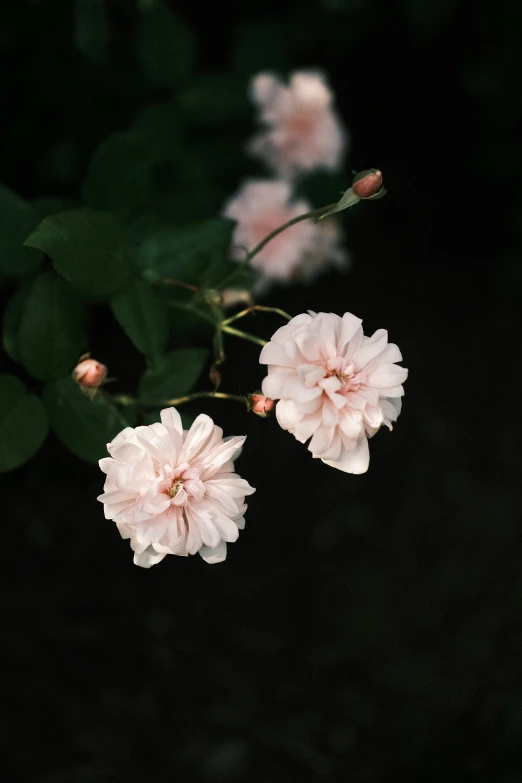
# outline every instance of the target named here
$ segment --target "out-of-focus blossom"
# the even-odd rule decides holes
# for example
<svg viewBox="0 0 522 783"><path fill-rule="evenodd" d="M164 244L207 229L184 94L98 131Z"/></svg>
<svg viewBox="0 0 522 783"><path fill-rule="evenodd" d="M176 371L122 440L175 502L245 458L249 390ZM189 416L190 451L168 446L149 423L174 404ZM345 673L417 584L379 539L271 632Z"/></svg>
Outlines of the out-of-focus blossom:
<svg viewBox="0 0 522 783"><path fill-rule="evenodd" d="M248 395L247 402L248 409L255 414L263 418L265 418L273 413L276 405L276 403L273 399L266 397L259 392Z"/></svg>
<svg viewBox="0 0 522 783"><path fill-rule="evenodd" d="M307 283L311 283L321 274L331 268L341 271L349 269L351 261L351 255L345 246L342 232L336 219L329 219L315 224L316 230L312 242L308 248L300 266L295 275L297 281Z"/></svg>
<svg viewBox="0 0 522 783"><path fill-rule="evenodd" d="M237 221L233 239L233 256L239 262L271 232L286 222L313 209L306 200L291 202L291 185L284 181L261 181L253 180L244 184L239 191L224 207L223 215ZM265 246L252 260L251 265L260 271L265 277L282 281L288 281L302 262L304 255L312 244L316 233L316 227L310 219L290 227L269 241Z"/></svg>
<svg viewBox="0 0 522 783"><path fill-rule="evenodd" d="M261 352L260 363L268 365L268 374L262 385L263 394L279 400L276 407L277 419L282 428L289 431L302 443L311 438L308 447L312 454L327 464L349 473L363 473L368 469L369 461L368 441L384 424L391 429L400 412L403 386L409 371L395 364L403 359L397 345L388 342L387 331L380 329L371 337L364 336L360 319L349 313L342 315L311 312L299 315L278 330Z"/></svg>
<svg viewBox="0 0 522 783"><path fill-rule="evenodd" d="M301 71L293 73L287 86L273 74L261 73L254 77L251 84L251 95L259 110L259 120L267 127L250 141L248 147L250 153L262 159L278 176L287 178L303 172L310 172L317 169L335 170L340 166L346 145L346 134L333 109L333 94L321 73Z"/></svg>
<svg viewBox="0 0 522 783"><path fill-rule="evenodd" d="M222 562L226 557L227 543L237 541L239 530L244 527L245 497L256 491L234 471L233 459L237 456L246 437L223 438L223 431L206 415L200 414L187 432L183 430L179 414L174 407L161 411L161 423L123 430L107 447L111 456L100 460L100 468L107 476L103 494L98 498L104 505L105 517L115 522L122 537L130 539L135 564L147 568L159 562L168 554L185 556L197 553L208 563Z"/></svg>
<svg viewBox="0 0 522 783"><path fill-rule="evenodd" d="M107 375L107 367L95 360L90 358L86 358L79 362L73 372L73 377L81 387L82 391L90 397L94 396L98 387L103 383Z"/></svg>
<svg viewBox="0 0 522 783"><path fill-rule="evenodd" d="M289 227L269 241L254 257L250 263L261 273L261 279L254 291L260 294L270 281L289 282L302 279L307 280L314 278L323 266L331 264L341 266L345 263L346 255L339 245L340 235L333 221L314 223L310 218ZM237 194L224 206L223 215L237 221L233 239L233 258L239 262L270 233L286 222L311 210L310 204L304 200L291 202L291 185L285 181L254 181L245 183Z"/></svg>

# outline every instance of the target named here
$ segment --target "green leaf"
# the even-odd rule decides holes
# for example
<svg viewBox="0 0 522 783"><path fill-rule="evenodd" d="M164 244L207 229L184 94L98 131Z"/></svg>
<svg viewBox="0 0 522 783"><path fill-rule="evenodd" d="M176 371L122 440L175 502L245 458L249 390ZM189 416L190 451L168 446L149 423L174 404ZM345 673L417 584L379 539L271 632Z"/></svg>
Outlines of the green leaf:
<svg viewBox="0 0 522 783"><path fill-rule="evenodd" d="M0 472L10 471L25 463L34 456L43 443L48 433L48 424L46 410L40 399L36 396L29 393L19 379L14 376L2 374L0 378Z"/></svg>
<svg viewBox="0 0 522 783"><path fill-rule="evenodd" d="M32 283L26 283L15 292L9 300L4 313L3 322L3 345L4 349L10 358L18 364L22 363L19 347L20 333L20 327L22 320L26 302L32 288Z"/></svg>
<svg viewBox="0 0 522 783"><path fill-rule="evenodd" d="M161 85L176 86L182 84L194 67L196 55L194 35L189 27L184 23L162 2L157 2L149 9L144 11L139 31L138 42L138 54L144 73L153 81Z"/></svg>
<svg viewBox="0 0 522 783"><path fill-rule="evenodd" d="M116 435L129 424L115 405L100 391L92 400L82 393L78 384L68 376L51 382L44 389L43 396L49 415L52 428L64 445L77 456L89 462L95 462L107 455L106 444L112 441Z"/></svg>
<svg viewBox="0 0 522 783"><path fill-rule="evenodd" d="M82 188L82 198L88 206L105 210L119 214L126 214L136 209L147 201L150 184L150 165L146 151L138 138L129 133L117 133L106 140L97 148L91 160Z"/></svg>
<svg viewBox="0 0 522 783"><path fill-rule="evenodd" d="M140 141L150 162L154 164L162 163L179 155L179 149L181 141L181 127L178 110L173 103L165 102L158 102L143 108L136 117L132 126L132 132Z"/></svg>
<svg viewBox="0 0 522 783"><path fill-rule="evenodd" d="M194 348L181 348L168 353L163 358L161 365L156 370L147 370L142 377L139 386L139 396L143 401L158 402L181 396L190 392L197 381L208 359L209 353L206 349Z"/></svg>
<svg viewBox="0 0 522 783"><path fill-rule="evenodd" d="M87 208L82 208L50 216L43 220L26 241L26 245L40 249L50 256L57 271L81 291L85 293L103 298L115 292L123 286L127 278L129 270L126 233L118 219L112 214Z"/></svg>
<svg viewBox="0 0 522 783"><path fill-rule="evenodd" d="M33 282L24 303L18 339L18 351L23 364L32 375L40 379L50 379L72 371L86 344L84 308L64 281L51 270L39 275Z"/></svg>
<svg viewBox="0 0 522 783"><path fill-rule="evenodd" d="M116 318L137 349L146 356L149 364L154 367L159 364L169 338L169 315L167 306L163 300L156 296L149 284L141 280L133 280L124 289L111 299L111 307Z"/></svg>
<svg viewBox="0 0 522 783"><path fill-rule="evenodd" d="M70 210L74 209L78 205L70 198L49 196L31 200L29 203L38 219L35 225L42 221L46 217Z"/></svg>
<svg viewBox="0 0 522 783"><path fill-rule="evenodd" d="M349 208L361 201L361 198L354 193L352 188L348 188L345 192L335 206L320 216L317 221L322 220L331 215Z"/></svg>
<svg viewBox="0 0 522 783"><path fill-rule="evenodd" d="M203 124L221 123L240 118L249 114L251 110L247 94L247 84L244 78L224 73L212 72L198 75L179 95L179 103L189 120Z"/></svg>
<svg viewBox="0 0 522 783"><path fill-rule="evenodd" d="M99 64L106 62L109 52L109 25L105 0L75 0L74 11L74 44L92 62Z"/></svg>
<svg viewBox="0 0 522 783"><path fill-rule="evenodd" d="M0 275L22 278L28 276L36 270L43 260L43 255L32 248L24 247L24 243L27 237L37 224L38 220L30 205L24 200L5 186L0 185Z"/></svg>
<svg viewBox="0 0 522 783"><path fill-rule="evenodd" d="M220 261L227 256L235 223L225 219L211 219L185 229L176 229L159 231L146 239L138 249L137 262L142 268L147 279L152 280L169 277L185 282L193 283L204 282L209 285L218 282L213 276L204 275L216 262L216 257Z"/></svg>

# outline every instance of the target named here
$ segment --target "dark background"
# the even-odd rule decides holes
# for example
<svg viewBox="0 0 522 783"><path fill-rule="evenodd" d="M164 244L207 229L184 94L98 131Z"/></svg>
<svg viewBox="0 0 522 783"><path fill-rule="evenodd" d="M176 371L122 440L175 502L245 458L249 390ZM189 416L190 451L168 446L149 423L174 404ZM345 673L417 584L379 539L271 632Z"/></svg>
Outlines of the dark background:
<svg viewBox="0 0 522 783"><path fill-rule="evenodd" d="M522 544L520 478L522 433L519 398L521 271L521 155L522 6L515 1L313 0L283 3L250 1L209 7L186 1L171 5L198 35L200 69L247 75L248 68L320 66L326 71L352 138L350 168L381 167L389 195L341 217L355 261L351 274L326 274L315 286L275 290L266 300L296 314L307 308L363 316L367 333L384 326L399 345L410 370L403 412L392 435L382 431L371 443L371 467L365 476L346 476L317 461L274 421L249 418L232 403L208 403L202 408L223 423L227 432L250 435L237 470L257 488L247 515L247 527L223 564L209 568L198 558L169 558L149 571L139 569L96 501L104 480L97 469L75 459L53 438L34 461L1 479L4 667L6 724L2 733L9 759L9 780L115 783L137 781L378 781L518 781L522 779ZM108 65L93 65L73 45L71 2L10 1L0 11L2 138L0 179L28 199L54 194L75 198L92 149L108 134L126 127L143 104L168 96L140 75L133 52L133 3L111 1L111 55ZM236 150L253 129L250 109L241 121L194 130L192 154L196 160L214 160L208 199L192 220L212 214L254 166ZM97 356L125 380L137 360L102 311L91 335ZM261 384L255 349L232 342L223 383L229 391L245 393ZM248 30L254 42L247 67L237 66L237 38ZM260 315L251 328L267 337L280 322ZM189 176L179 187L185 198L191 187ZM236 152L223 157L227 142Z"/></svg>

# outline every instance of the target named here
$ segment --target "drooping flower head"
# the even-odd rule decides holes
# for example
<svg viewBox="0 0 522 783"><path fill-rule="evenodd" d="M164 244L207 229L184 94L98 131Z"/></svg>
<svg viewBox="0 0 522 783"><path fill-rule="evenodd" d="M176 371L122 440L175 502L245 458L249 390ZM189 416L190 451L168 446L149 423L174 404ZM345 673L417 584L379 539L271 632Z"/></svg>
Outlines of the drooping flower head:
<svg viewBox="0 0 522 783"><path fill-rule="evenodd" d="M321 73L303 71L293 73L288 86L271 73L261 73L254 77L251 84L251 99L258 105L260 122L267 127L250 141L248 149L254 155L259 157L280 177L288 178L302 172L309 172L317 169L336 170L341 163L346 143L346 134L332 107L333 95Z"/></svg>
<svg viewBox="0 0 522 783"><path fill-rule="evenodd" d="M237 456L246 437L233 437L224 440L222 429L214 425L211 418L203 414L198 416L188 431L183 430L179 414L174 407L161 411L161 422L123 430L107 447L111 456L100 460L100 467L107 476L103 494L97 499L104 503L105 517L115 522L122 537L130 539L135 564L147 568L159 562L168 554L184 556L198 552L207 563L222 562L226 557L227 542L234 542L244 525L245 497L256 491L234 472L233 460Z"/></svg>
<svg viewBox="0 0 522 783"><path fill-rule="evenodd" d="M327 222L315 223L311 220L304 220L286 229L269 241L250 263L261 273L261 284L257 289L257 293L264 288L269 281L288 282L301 279L309 279L331 263L339 264L346 257L340 247L340 233ZM311 210L310 204L306 200L291 201L291 184L280 180L267 181L253 180L244 184L239 191L224 207L223 215L237 221L233 239L233 258L239 262L270 233L288 221Z"/></svg>
<svg viewBox="0 0 522 783"><path fill-rule="evenodd" d="M368 441L384 424L391 429L400 412L401 398L404 393L402 383L407 379L408 370L395 364L403 359L396 344L388 343L387 330L380 329L371 337L364 336L361 319L349 314L311 313L299 315L278 330L261 352L260 363L268 365L268 374L262 385L263 394L277 400L276 413L279 424L303 443L311 439L308 447L312 454L327 464L349 473L363 473L368 469L369 461Z"/></svg>

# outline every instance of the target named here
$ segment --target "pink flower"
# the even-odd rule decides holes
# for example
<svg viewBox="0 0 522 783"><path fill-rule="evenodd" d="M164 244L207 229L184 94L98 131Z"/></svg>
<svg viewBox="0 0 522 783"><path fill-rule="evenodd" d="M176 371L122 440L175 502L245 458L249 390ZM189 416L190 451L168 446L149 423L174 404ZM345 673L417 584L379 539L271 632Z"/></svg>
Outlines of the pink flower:
<svg viewBox="0 0 522 783"><path fill-rule="evenodd" d="M312 210L310 204L304 200L291 203L291 188L288 182L280 181L257 181L253 180L244 184L237 194L224 207L223 215L237 221L233 239L233 253L236 260L240 261L271 232L287 221ZM301 263L306 252L313 242L316 231L314 223L310 220L301 222L287 229L271 240L252 260L252 266L262 272L265 277L282 281L290 279Z"/></svg>
<svg viewBox="0 0 522 783"><path fill-rule="evenodd" d="M183 430L179 414L174 407L161 411L161 423L123 430L107 447L111 457L99 460L100 467L107 476L103 494L97 499L104 503L105 517L114 520L122 537L130 539L135 564L147 568L159 562L168 554L187 556L198 552L207 563L218 563L226 558L227 542L234 542L244 525L245 497L256 491L234 472L233 459L237 457L246 437L222 438L223 431L206 415L200 414L187 432Z"/></svg>
<svg viewBox="0 0 522 783"><path fill-rule="evenodd" d="M360 319L349 313L341 317L333 313L300 314L278 330L261 352L260 363L268 365L268 374L262 385L263 394L279 400L276 409L277 419L282 428L288 430L302 443L311 438L308 448L313 455L329 465L349 473L363 473L369 468L368 440L385 424L391 429L400 412L403 386L409 371L395 364L403 359L397 345L388 342L387 331L380 329L371 338L364 336Z"/></svg>
<svg viewBox="0 0 522 783"><path fill-rule="evenodd" d="M332 228L332 222L315 223L310 219L298 223L286 229L268 242L252 261L252 266L261 272L262 278L255 292L260 293L269 281L287 282L298 279L311 279L324 264L341 262L344 258L344 253L338 245L340 236L336 228ZM237 221L233 239L233 258L240 261L270 233L286 222L311 210L310 204L304 200L291 203L291 185L284 181L254 181L245 183L237 194L224 206L223 215Z"/></svg>
<svg viewBox="0 0 522 783"><path fill-rule="evenodd" d="M346 135L332 107L333 94L322 75L316 72L294 72L288 87L275 76L269 73L259 73L251 82L251 95L260 112L260 121L268 127L249 142L249 151L262 159L281 177L291 177L299 173L320 169L334 170L339 168L346 144Z"/></svg>

